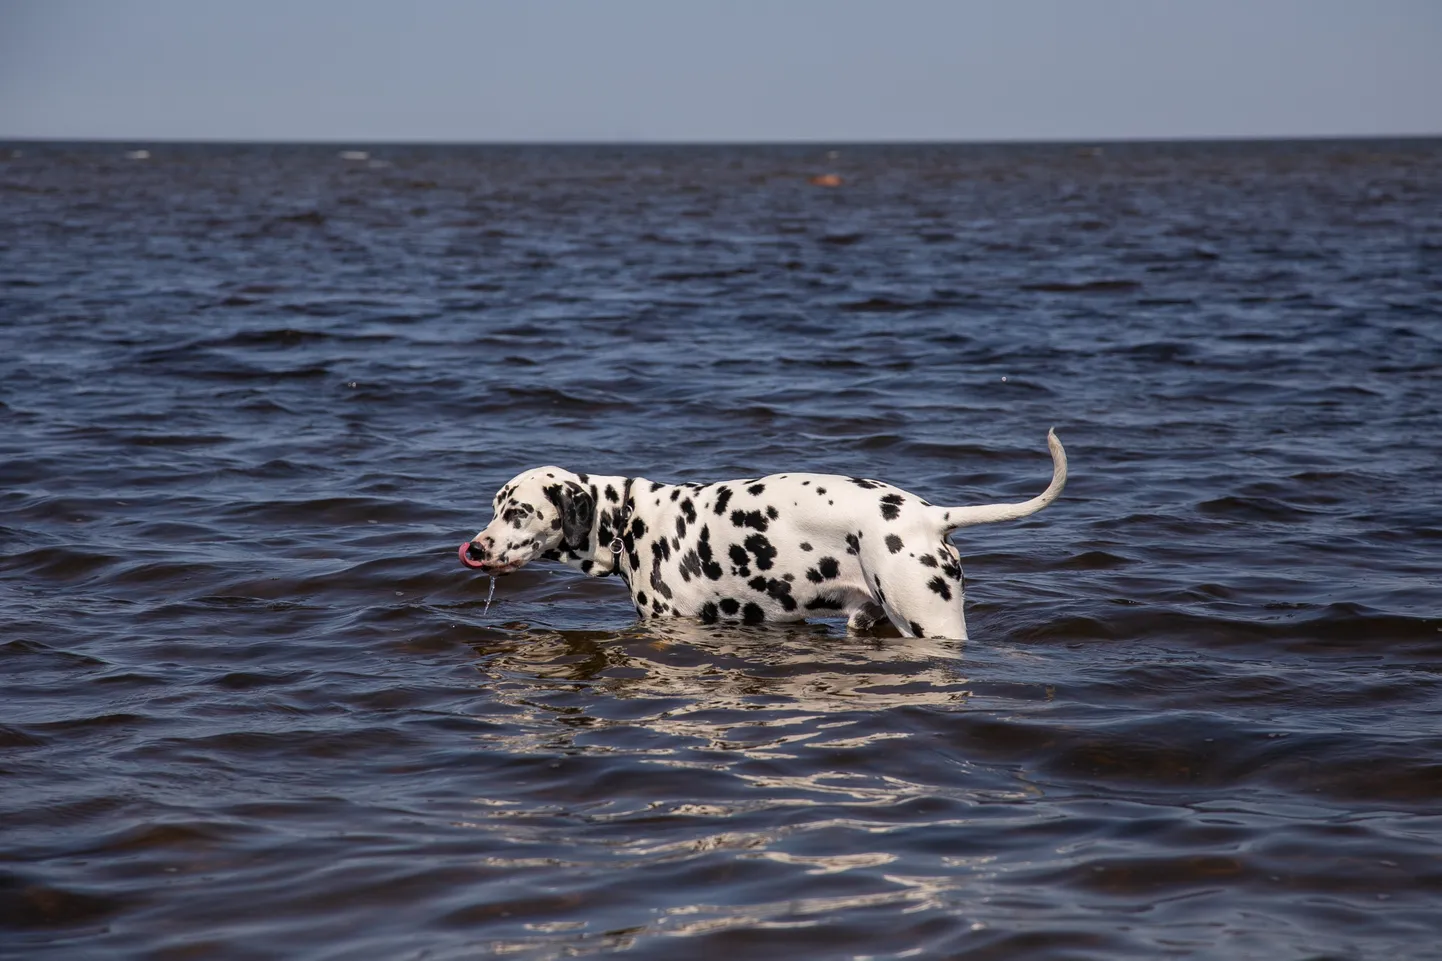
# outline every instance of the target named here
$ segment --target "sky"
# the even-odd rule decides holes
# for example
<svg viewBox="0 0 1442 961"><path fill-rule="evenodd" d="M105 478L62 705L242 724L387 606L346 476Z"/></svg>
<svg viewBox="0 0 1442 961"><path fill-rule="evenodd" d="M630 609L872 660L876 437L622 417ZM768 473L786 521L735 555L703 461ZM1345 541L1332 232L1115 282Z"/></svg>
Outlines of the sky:
<svg viewBox="0 0 1442 961"><path fill-rule="evenodd" d="M0 0L0 138L159 140L444 141L996 141L1442 134L1442 0L674 0L245 0Z"/></svg>

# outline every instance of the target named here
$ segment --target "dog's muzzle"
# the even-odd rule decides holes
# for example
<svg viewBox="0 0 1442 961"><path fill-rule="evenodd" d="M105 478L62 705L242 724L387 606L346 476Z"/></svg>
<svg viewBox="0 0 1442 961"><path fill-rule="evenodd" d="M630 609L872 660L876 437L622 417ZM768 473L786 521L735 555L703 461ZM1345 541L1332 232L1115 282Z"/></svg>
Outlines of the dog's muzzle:
<svg viewBox="0 0 1442 961"><path fill-rule="evenodd" d="M461 563L468 568L479 569L486 567L487 554L479 545L472 541L461 544L458 553Z"/></svg>

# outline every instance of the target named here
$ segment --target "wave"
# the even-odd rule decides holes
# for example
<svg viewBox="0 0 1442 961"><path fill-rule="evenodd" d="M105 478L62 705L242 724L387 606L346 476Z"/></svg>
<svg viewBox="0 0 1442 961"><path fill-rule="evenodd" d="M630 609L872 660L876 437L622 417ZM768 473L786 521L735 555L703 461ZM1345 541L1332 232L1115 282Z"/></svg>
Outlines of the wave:
<svg viewBox="0 0 1442 961"><path fill-rule="evenodd" d="M1118 293L1138 290L1143 286L1141 282L1127 279L1100 279L1100 280L1077 282L1044 282L1019 285L1018 289L1037 292L1072 293Z"/></svg>

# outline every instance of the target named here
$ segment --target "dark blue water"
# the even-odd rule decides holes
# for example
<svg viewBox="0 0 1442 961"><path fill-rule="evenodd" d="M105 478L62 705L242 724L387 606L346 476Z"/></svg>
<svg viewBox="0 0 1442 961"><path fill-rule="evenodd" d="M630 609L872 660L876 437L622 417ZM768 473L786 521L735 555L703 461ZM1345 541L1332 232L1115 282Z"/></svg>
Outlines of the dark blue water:
<svg viewBox="0 0 1442 961"><path fill-rule="evenodd" d="M333 147L8 144L0 155L0 955L36 959L622 957L643 958L1442 958L1442 141L1016 147L376 148L347 160ZM878 476L942 504L1025 499L1046 486L1051 425L1068 445L1072 478L1063 499L1028 520L962 532L971 641L849 637L835 622L765 630L637 622L620 584L538 564L503 579L487 613L485 579L460 568L455 546L485 525L497 486L528 466L695 481L801 470Z"/></svg>

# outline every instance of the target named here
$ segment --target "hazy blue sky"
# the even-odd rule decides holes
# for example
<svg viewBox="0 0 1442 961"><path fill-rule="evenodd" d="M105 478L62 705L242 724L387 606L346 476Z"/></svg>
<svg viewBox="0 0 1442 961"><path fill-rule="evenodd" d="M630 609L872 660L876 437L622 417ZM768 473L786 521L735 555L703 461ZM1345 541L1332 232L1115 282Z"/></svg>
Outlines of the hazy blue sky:
<svg viewBox="0 0 1442 961"><path fill-rule="evenodd" d="M401 0L0 0L0 137L388 140L686 140L1046 139L1442 133L1442 0L810 0L516 0L511 3Z"/></svg>

